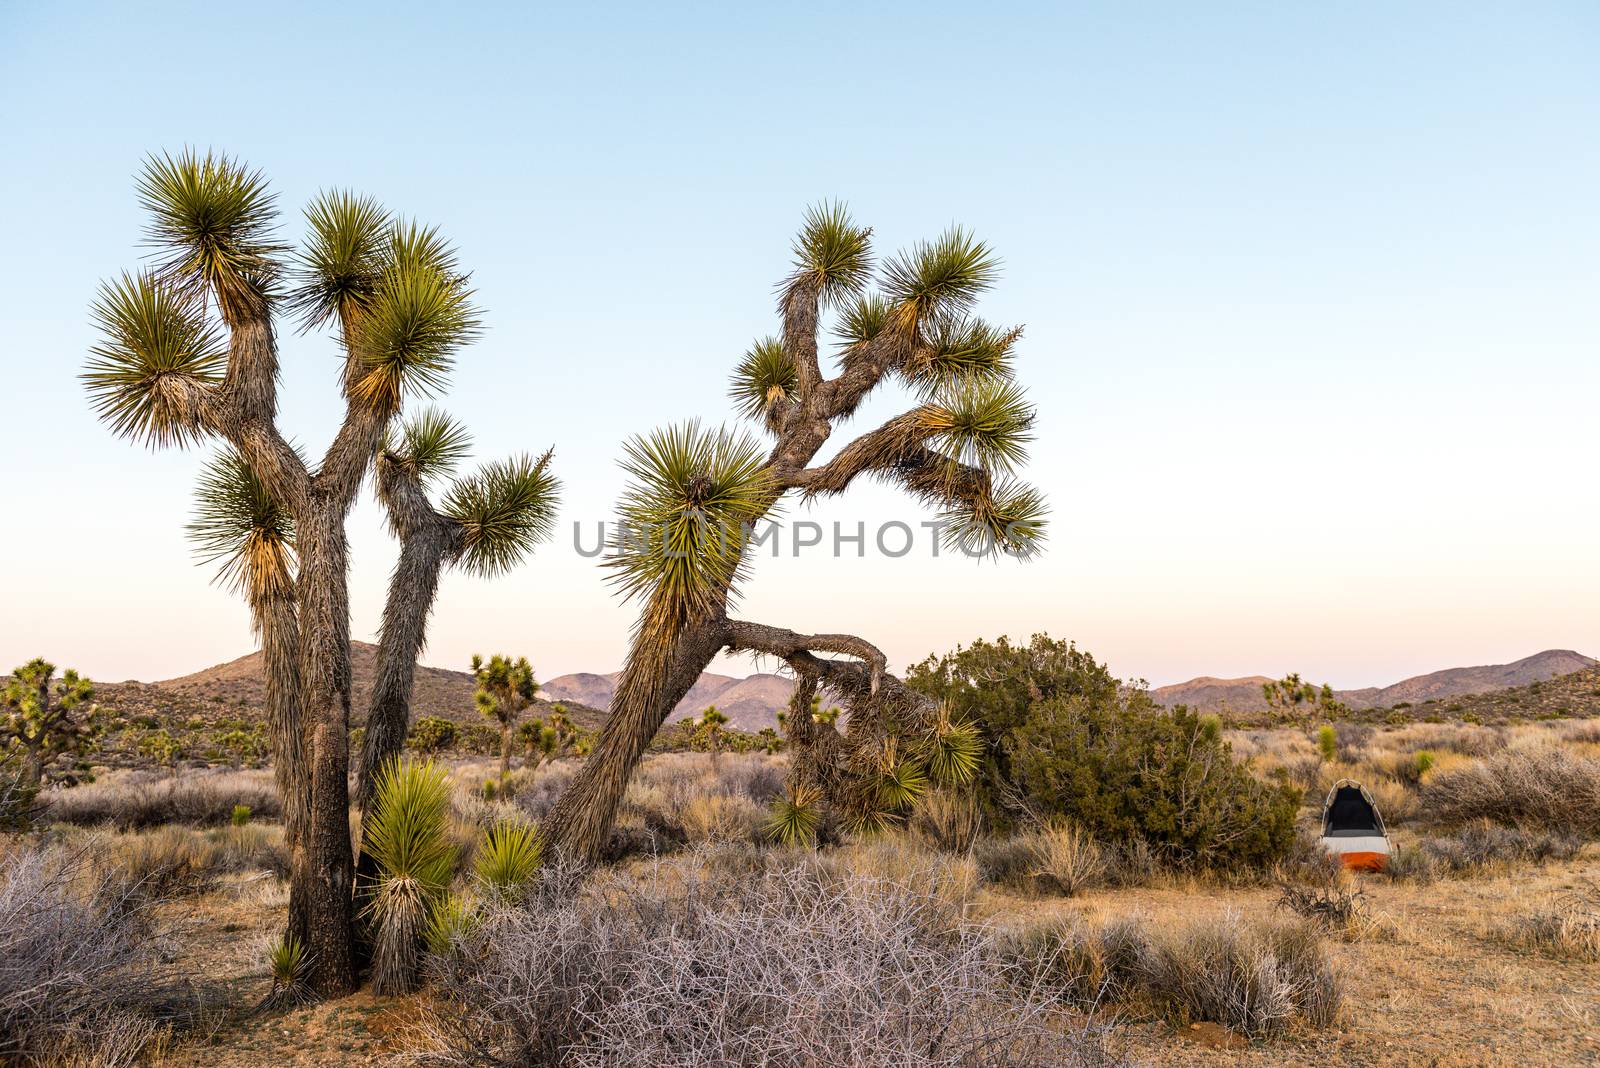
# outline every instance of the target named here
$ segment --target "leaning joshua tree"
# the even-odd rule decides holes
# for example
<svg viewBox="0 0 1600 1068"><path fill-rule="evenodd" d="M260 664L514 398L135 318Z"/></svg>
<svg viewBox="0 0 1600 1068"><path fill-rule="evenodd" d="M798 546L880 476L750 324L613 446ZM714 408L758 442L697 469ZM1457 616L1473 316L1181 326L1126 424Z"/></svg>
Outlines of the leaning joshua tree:
<svg viewBox="0 0 1600 1068"><path fill-rule="evenodd" d="M970 313L997 274L997 261L986 246L958 228L891 259L874 276L868 230L855 224L841 206L824 206L809 213L794 247L795 267L779 291L782 336L756 342L735 372L731 394L744 414L760 423L772 440L768 449L746 436L687 425L657 431L628 445L623 466L632 479L620 507L623 530L609 560L622 590L643 605L603 735L546 824L552 847L580 862L597 856L635 764L671 710L722 649L778 656L800 677L840 695L850 714L846 775L860 792L896 765L901 736L937 728L937 710L886 672L885 656L871 643L849 634L805 634L730 618L728 609L752 547L745 533L790 494L804 499L841 494L863 476L892 481L940 510L945 543L975 553L1029 554L1042 539L1044 502L1038 493L1011 480L1025 453L1033 412L1012 377L1011 355L1019 330L992 327ZM916 398L909 410L849 443L825 463L813 463L835 428L870 394L892 380ZM827 377L819 351L823 317L832 313L837 365ZM790 721L791 738L807 729ZM809 713L809 693L798 712Z"/></svg>
<svg viewBox="0 0 1600 1068"><path fill-rule="evenodd" d="M433 408L406 420L401 432L385 442L377 458L378 491L402 550L391 579L380 636L377 669L364 734L357 798L365 811L379 772L401 754L406 739L415 671L443 567L452 565L485 579L505 573L553 531L561 484L549 470L551 451L536 459L524 456L486 464L473 474L453 482L436 508L427 491L454 469L469 448L466 429Z"/></svg>
<svg viewBox="0 0 1600 1068"><path fill-rule="evenodd" d="M478 324L466 278L435 231L395 220L369 199L340 193L322 195L307 208L308 238L297 256L277 240L274 198L261 175L224 156L189 153L149 158L137 183L156 260L152 268L104 284L92 311L101 333L84 376L96 410L117 433L151 446L186 445L208 438L224 441L294 522L297 679L280 681L297 689L303 766L309 789L303 847L290 853L304 868L292 876L291 933L307 947L311 989L325 996L353 988L352 859L348 821L348 721L351 683L345 520L375 454L405 397L442 388L457 348L476 335ZM305 329L332 326L340 353L344 419L319 462L308 465L277 427L278 319L296 313Z"/></svg>

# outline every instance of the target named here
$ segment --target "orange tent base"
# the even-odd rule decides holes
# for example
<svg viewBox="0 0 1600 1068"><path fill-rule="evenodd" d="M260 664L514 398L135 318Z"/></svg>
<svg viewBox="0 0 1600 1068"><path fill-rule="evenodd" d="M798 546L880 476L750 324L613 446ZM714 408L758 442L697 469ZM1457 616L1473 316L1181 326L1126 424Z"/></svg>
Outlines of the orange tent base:
<svg viewBox="0 0 1600 1068"><path fill-rule="evenodd" d="M1386 854L1378 852L1348 852L1341 855L1341 862L1344 868L1354 870L1380 872L1385 870L1388 858Z"/></svg>

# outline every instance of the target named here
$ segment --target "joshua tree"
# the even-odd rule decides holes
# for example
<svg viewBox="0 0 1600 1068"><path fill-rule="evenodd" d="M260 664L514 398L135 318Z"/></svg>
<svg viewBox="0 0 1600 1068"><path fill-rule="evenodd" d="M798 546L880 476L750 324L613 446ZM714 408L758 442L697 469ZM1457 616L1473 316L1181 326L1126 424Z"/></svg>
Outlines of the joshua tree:
<svg viewBox="0 0 1600 1068"><path fill-rule="evenodd" d="M151 446L185 446L208 437L224 441L294 522L298 678L279 677L278 684L298 691L304 773L310 788L297 904L291 910L306 926L311 989L324 996L353 988L352 859L348 821L349 618L345 519L386 431L406 397L443 387L456 350L478 333L468 282L436 231L393 219L372 200L345 193L323 194L307 208L308 240L296 258L277 238L274 198L261 175L224 156L185 153L148 159L137 187L149 219L147 236L158 258L154 268L104 284L92 310L102 336L83 375L97 413L119 434ZM296 313L305 329L333 326L342 357L343 421L319 463L308 465L277 428L278 316Z"/></svg>
<svg viewBox="0 0 1600 1068"><path fill-rule="evenodd" d="M466 429L434 409L427 409L407 421L394 441L386 441L377 458L378 492L387 509L392 528L401 542L401 555L392 576L380 636L377 671L368 712L358 787L358 802L366 809L377 773L401 752L406 738L415 670L443 566L454 565L480 577L494 577L512 568L553 529L560 483L548 470L551 451L534 460L526 455L487 465L450 485L437 509L430 500L426 489L455 468L469 447Z"/></svg>
<svg viewBox="0 0 1600 1068"><path fill-rule="evenodd" d="M1044 504L1038 493L1010 479L1024 457L1033 412L1011 374L1011 353L1020 330L995 328L971 315L973 304L996 277L998 262L987 247L959 228L887 261L873 293L869 230L856 225L840 205L810 211L794 246L795 268L780 288L781 336L755 342L735 372L731 394L743 414L760 423L772 440L769 449L742 433L703 430L693 423L657 431L628 443L623 466L632 479L620 507L624 528L609 559L622 592L641 601L641 612L608 721L589 758L546 822L553 848L575 860L592 861L603 843L632 770L669 713L715 656L727 648L777 656L802 678L816 679L849 707L850 763L864 783L881 763L884 740L892 733L915 733L933 722L933 705L887 674L884 655L869 642L849 634L805 634L728 618L728 607L748 560L746 532L791 493L805 499L842 494L862 475L889 480L940 510L944 541L972 553L1029 554L1042 539ZM902 383L917 400L909 410L849 443L824 464L812 464L837 425L888 379ZM825 378L818 345L822 317L831 311L838 340L836 373Z"/></svg>
<svg viewBox="0 0 1600 1068"><path fill-rule="evenodd" d="M224 448L208 462L196 487L194 516L186 529L204 562L222 564L215 581L245 596L250 607L252 627L263 654L266 704L275 777L282 803L292 882L290 923L280 947L299 947L303 967L310 920L306 912L311 889L302 882L311 875L305 854L310 797L310 780L304 745L299 682L299 627L295 598L293 517L268 491L236 449Z"/></svg>
<svg viewBox="0 0 1600 1068"><path fill-rule="evenodd" d="M46 766L62 756L80 751L95 733L87 717L77 715L78 710L93 698L93 684L70 668L59 679L55 678L55 666L37 657L12 671L12 678L0 693L0 707L5 715L0 721L0 740L20 761L19 787L29 797L40 786Z"/></svg>
<svg viewBox="0 0 1600 1068"><path fill-rule="evenodd" d="M471 667L477 682L475 700L480 711L498 723L501 736L500 780L504 784L510 769L513 730L522 712L531 705L539 688L528 660L524 657L513 660L497 653L486 662L480 655L474 655Z"/></svg>
<svg viewBox="0 0 1600 1068"><path fill-rule="evenodd" d="M720 754L725 725L730 721L727 716L713 705L707 707L697 721L695 733L701 737L711 755L712 762L716 763Z"/></svg>
<svg viewBox="0 0 1600 1068"><path fill-rule="evenodd" d="M1281 709L1294 716L1303 707L1308 711L1317 710L1332 716L1345 710L1345 706L1338 701L1331 686L1325 683L1320 688L1309 682L1304 681L1298 673L1290 673L1280 680L1264 683L1262 687L1264 698L1269 706Z"/></svg>

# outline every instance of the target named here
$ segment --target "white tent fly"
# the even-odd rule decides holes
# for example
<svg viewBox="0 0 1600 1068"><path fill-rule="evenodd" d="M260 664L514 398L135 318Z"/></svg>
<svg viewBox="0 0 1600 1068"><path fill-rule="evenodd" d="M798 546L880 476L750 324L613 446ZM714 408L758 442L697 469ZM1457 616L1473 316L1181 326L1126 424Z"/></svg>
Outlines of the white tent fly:
<svg viewBox="0 0 1600 1068"><path fill-rule="evenodd" d="M1356 781L1341 778L1330 790L1324 803L1322 845L1329 852L1338 857L1346 868L1382 870L1392 850L1381 815L1370 794Z"/></svg>

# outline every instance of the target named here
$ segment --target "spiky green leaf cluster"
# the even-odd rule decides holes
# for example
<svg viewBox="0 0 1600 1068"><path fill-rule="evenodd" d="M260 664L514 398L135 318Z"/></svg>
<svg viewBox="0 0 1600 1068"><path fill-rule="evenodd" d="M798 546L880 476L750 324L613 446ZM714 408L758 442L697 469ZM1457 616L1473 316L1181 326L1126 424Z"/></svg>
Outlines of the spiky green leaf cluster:
<svg viewBox="0 0 1600 1068"><path fill-rule="evenodd" d="M442 511L463 525L464 546L460 564L469 572L486 578L501 574L516 566L535 545L552 535L559 506L561 483L548 468L553 453L547 452L537 459L525 455L486 464L472 475L453 484L443 504Z"/></svg>
<svg viewBox="0 0 1600 1068"><path fill-rule="evenodd" d="M1009 474L1025 461L1035 413L1021 386L1012 381L972 378L959 381L943 390L935 402L923 408L922 422L936 450L953 460L991 474Z"/></svg>
<svg viewBox="0 0 1600 1068"><path fill-rule="evenodd" d="M278 256L285 248L275 241L275 200L263 176L227 156L208 152L202 157L190 148L177 155L148 156L137 184L139 198L149 217L146 240L159 251L159 274L197 301L213 297L225 319L231 322L267 313L274 295L280 268Z"/></svg>
<svg viewBox="0 0 1600 1068"><path fill-rule="evenodd" d="M982 292L991 287L999 272L999 261L990 248L963 228L955 227L931 242L919 242L912 250L900 254L886 263L883 271L882 288L890 301L914 314L917 323L926 323L938 316L960 314L969 308Z"/></svg>
<svg viewBox="0 0 1600 1068"><path fill-rule="evenodd" d="M172 388L186 383L210 385L220 382L226 369L227 350L218 332L206 320L200 304L145 272L136 276L125 273L118 279L102 284L90 312L101 334L82 377L97 413L117 434L151 446L186 445L203 434L193 412Z"/></svg>
<svg viewBox="0 0 1600 1068"><path fill-rule="evenodd" d="M767 337L759 340L746 352L735 372L729 394L742 416L763 422L775 430L777 417L788 402L795 397L798 384L798 373L793 361L777 338Z"/></svg>
<svg viewBox="0 0 1600 1068"><path fill-rule="evenodd" d="M469 290L460 276L432 265L397 262L388 266L370 303L354 323L354 344L365 369L354 387L355 396L380 410L397 411L404 396L437 394L445 386L457 349L477 337L481 326Z"/></svg>
<svg viewBox="0 0 1600 1068"><path fill-rule="evenodd" d="M943 786L961 786L972 782L981 768L984 751L983 738L976 726L968 722L951 722L947 712L941 715L925 740L919 755L934 783Z"/></svg>
<svg viewBox="0 0 1600 1068"><path fill-rule="evenodd" d="M854 223L845 205L839 202L825 202L808 209L794 247L794 279L807 279L815 283L824 302L833 302L859 291L869 277L871 270L870 229Z"/></svg>
<svg viewBox="0 0 1600 1068"><path fill-rule="evenodd" d="M391 460L403 466L424 485L452 473L470 451L471 435L465 426L435 406L429 406L407 417L398 432L387 435L383 448Z"/></svg>
<svg viewBox="0 0 1600 1068"><path fill-rule="evenodd" d="M430 911L423 935L424 945L428 952L437 957L448 956L472 937L482 924L483 914L477 903L465 894L451 892L438 900Z"/></svg>
<svg viewBox="0 0 1600 1068"><path fill-rule="evenodd" d="M886 300L875 292L860 295L844 304L833 329L842 347L848 348L864 344L874 339L890 324L892 311Z"/></svg>
<svg viewBox="0 0 1600 1068"><path fill-rule="evenodd" d="M392 762L377 779L373 805L364 821L362 849L374 858L382 882L408 881L422 898L431 898L447 890L454 874L458 854L447 833L450 793L445 773L430 760L422 762L406 759Z"/></svg>
<svg viewBox="0 0 1600 1068"><path fill-rule="evenodd" d="M939 522L944 542L948 547L973 557L1002 554L1025 559L1037 554L1043 546L1047 528L1048 506L1040 491L1020 483L1002 482L987 495L975 500L958 502L940 515Z"/></svg>
<svg viewBox="0 0 1600 1068"><path fill-rule="evenodd" d="M815 841L822 817L819 792L812 788L801 786L775 800L765 826L765 833L770 840L785 846L810 845Z"/></svg>
<svg viewBox="0 0 1600 1068"><path fill-rule="evenodd" d="M632 479L619 506L621 528L608 563L623 594L650 599L652 613L668 625L712 610L715 600L741 577L744 566L744 547L749 528L770 505L774 495L771 476L757 441L726 429L703 431L697 422L688 422L633 439L625 446L624 469Z"/></svg>
<svg viewBox="0 0 1600 1068"><path fill-rule="evenodd" d="M926 332L923 344L915 349L902 370L906 380L928 400L942 391L967 383L996 387L1010 380L1012 373L1010 356L1021 329L1001 329L974 317L941 317Z"/></svg>
<svg viewBox="0 0 1600 1068"><path fill-rule="evenodd" d="M292 587L294 568L294 522L288 510L274 497L236 450L227 447L212 457L203 468L195 489L193 517L185 529L202 563L221 563L216 581L255 600L272 595L287 594Z"/></svg>
<svg viewBox="0 0 1600 1068"><path fill-rule="evenodd" d="M543 857L543 841L536 828L526 823L503 821L487 828L479 845L474 864L475 875L478 882L486 891L503 900L513 901L526 892L539 868Z"/></svg>
<svg viewBox="0 0 1600 1068"><path fill-rule="evenodd" d="M304 209L309 231L306 241L297 258L297 283L288 301L308 327L321 325L338 316L348 322L372 301L390 260L385 256L386 240L392 228L388 213L374 199L347 191L323 192Z"/></svg>

